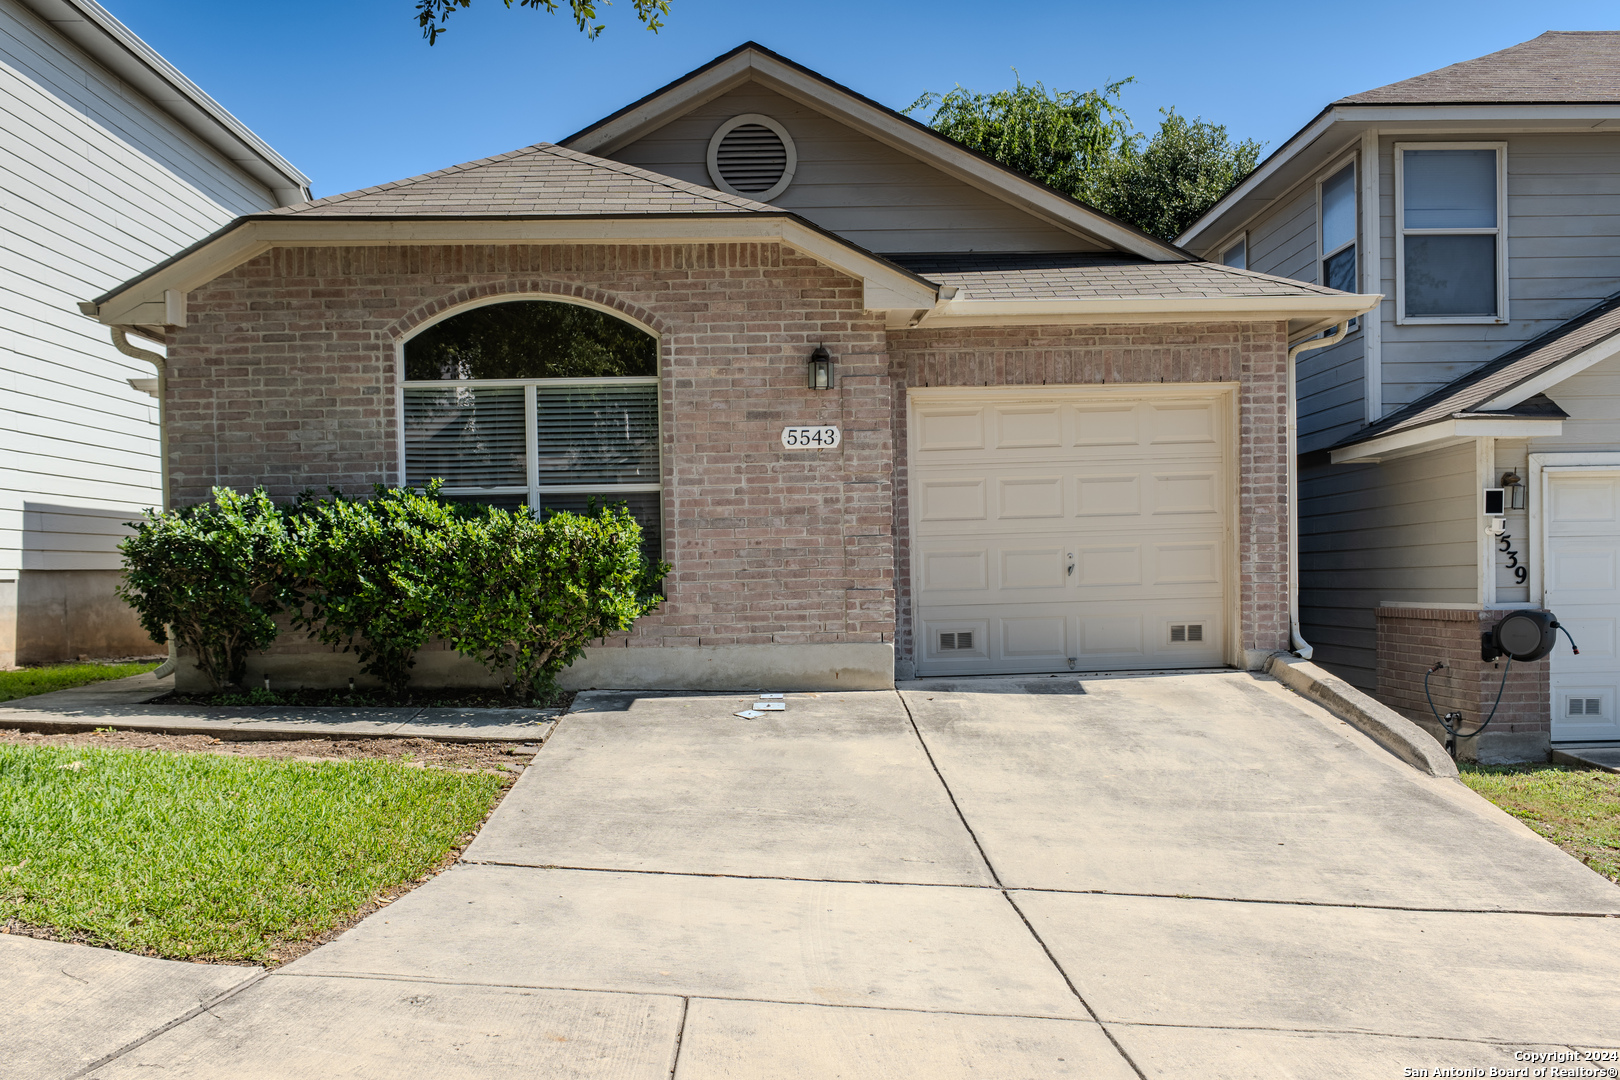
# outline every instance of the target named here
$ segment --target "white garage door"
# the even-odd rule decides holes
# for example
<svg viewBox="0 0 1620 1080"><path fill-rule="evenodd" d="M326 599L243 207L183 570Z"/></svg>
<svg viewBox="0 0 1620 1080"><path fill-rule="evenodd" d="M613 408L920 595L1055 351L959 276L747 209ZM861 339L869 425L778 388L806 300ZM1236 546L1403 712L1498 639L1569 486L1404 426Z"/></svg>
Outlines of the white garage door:
<svg viewBox="0 0 1620 1080"><path fill-rule="evenodd" d="M1581 651L1574 656L1563 634L1551 659L1552 736L1555 741L1620 739L1620 655L1617 651L1617 625L1620 621L1620 470L1574 469L1549 471L1545 515L1545 604L1570 631Z"/></svg>
<svg viewBox="0 0 1620 1080"><path fill-rule="evenodd" d="M917 671L922 675L1108 670L1219 666L1225 658L1230 452L1229 395L1211 390L1176 398L1045 387L1026 391L911 391L910 449Z"/></svg>

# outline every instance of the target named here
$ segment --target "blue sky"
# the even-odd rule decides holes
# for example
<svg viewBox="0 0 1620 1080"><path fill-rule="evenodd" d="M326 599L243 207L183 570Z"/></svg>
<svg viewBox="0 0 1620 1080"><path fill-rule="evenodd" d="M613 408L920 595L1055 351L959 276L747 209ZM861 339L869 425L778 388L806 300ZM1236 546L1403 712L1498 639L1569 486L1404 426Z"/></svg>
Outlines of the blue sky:
<svg viewBox="0 0 1620 1080"><path fill-rule="evenodd" d="M342 192L565 136L750 38L894 108L905 108L924 90L997 89L1012 84L1012 69L1057 89L1084 89L1132 75L1123 100L1137 126L1148 128L1166 105L1228 126L1235 136L1261 139L1272 150L1334 98L1497 50L1548 30L1620 29L1620 8L1610 2L1440 2L1368 0L1352 5L1281 3L990 3L823 0L814 4L674 0L666 28L655 36L635 24L629 0L605 10L607 30L594 42L583 39L566 16L505 9L499 0L475 0L432 49L418 35L410 0L333 0L313 7L207 0L102 0L108 8L311 177L317 196Z"/></svg>

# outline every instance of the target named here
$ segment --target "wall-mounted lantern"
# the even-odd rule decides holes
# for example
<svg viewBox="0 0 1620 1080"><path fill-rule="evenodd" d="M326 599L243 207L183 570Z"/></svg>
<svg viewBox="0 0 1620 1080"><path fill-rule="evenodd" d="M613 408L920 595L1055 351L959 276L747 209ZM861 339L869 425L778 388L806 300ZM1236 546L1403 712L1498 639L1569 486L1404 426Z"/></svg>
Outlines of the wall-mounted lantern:
<svg viewBox="0 0 1620 1080"><path fill-rule="evenodd" d="M808 369L808 385L811 390L828 390L834 387L833 358L823 345L818 345L809 358Z"/></svg>
<svg viewBox="0 0 1620 1080"><path fill-rule="evenodd" d="M1502 475L1500 483L1504 493L1507 510L1524 510L1526 503L1525 487L1517 472L1509 471Z"/></svg>

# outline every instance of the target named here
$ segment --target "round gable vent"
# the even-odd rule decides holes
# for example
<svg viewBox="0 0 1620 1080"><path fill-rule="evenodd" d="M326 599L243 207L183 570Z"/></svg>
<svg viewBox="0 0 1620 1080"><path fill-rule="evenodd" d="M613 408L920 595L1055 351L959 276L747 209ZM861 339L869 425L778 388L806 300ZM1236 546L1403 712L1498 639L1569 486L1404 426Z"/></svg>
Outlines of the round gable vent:
<svg viewBox="0 0 1620 1080"><path fill-rule="evenodd" d="M708 148L708 171L716 187L726 192L767 203L784 191L792 180L797 161L794 143L784 127L763 114L742 114L723 123L711 138Z"/></svg>

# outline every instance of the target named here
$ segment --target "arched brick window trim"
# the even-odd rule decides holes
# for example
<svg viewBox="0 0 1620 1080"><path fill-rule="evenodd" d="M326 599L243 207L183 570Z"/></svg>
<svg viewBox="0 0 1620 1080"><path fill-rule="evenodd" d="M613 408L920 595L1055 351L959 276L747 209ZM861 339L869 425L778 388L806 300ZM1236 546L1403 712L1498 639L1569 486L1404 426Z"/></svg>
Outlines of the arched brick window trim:
<svg viewBox="0 0 1620 1080"><path fill-rule="evenodd" d="M671 328L658 316L611 293L574 283L539 279L524 279L487 283L463 287L419 306L397 320L384 331L390 341L398 342L409 336L419 326L461 308L491 300L550 299L565 303L572 298L616 312L658 336L662 345Z"/></svg>

